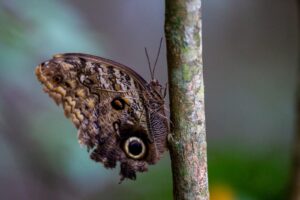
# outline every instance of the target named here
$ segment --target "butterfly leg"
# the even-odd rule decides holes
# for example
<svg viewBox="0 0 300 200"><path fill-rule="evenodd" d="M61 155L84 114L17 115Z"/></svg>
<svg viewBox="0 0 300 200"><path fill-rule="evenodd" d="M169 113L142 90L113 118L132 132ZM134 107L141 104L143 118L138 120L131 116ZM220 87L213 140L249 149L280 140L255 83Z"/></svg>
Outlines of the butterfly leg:
<svg viewBox="0 0 300 200"><path fill-rule="evenodd" d="M167 83L166 81L163 94L163 98L165 98L167 94L168 85L168 81Z"/></svg>

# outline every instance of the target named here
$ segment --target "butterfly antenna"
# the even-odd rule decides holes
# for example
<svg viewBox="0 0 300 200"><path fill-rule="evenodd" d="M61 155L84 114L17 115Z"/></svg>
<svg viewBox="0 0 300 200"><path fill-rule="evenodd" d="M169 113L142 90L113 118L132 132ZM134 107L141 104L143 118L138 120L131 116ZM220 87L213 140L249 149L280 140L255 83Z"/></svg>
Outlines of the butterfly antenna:
<svg viewBox="0 0 300 200"><path fill-rule="evenodd" d="M153 75L153 79L154 77L154 75L157 62L159 57L162 44L163 38L164 37L161 37L160 42L159 48L158 51L155 62L152 73Z"/></svg>
<svg viewBox="0 0 300 200"><path fill-rule="evenodd" d="M149 70L150 70L151 79L153 80L154 76L154 75L151 68L151 64L148 53L146 46L145 49L145 53L147 58Z"/></svg>

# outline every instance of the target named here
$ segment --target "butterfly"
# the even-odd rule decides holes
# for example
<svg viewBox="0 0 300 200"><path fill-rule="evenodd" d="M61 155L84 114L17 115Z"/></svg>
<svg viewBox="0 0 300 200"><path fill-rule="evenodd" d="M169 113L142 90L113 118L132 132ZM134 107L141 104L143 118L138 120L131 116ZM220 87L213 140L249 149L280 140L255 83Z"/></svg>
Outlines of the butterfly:
<svg viewBox="0 0 300 200"><path fill-rule="evenodd" d="M38 79L42 84L44 90L58 105L62 105L66 117L71 119L78 130L78 139L80 144L85 145L90 153L90 158L97 162L101 162L107 168L115 168L118 162L120 163L120 171L121 181L126 178L131 179L136 179L136 172L142 172L147 171L148 164L153 165L159 160L166 149L167 144L167 135L169 132L169 125L165 107L164 95L164 89L158 81L153 78L154 74L154 68L151 74L152 78L150 82L145 81L140 75L130 68L114 61L92 55L77 53L55 54L52 59L44 62L37 66L35 72Z"/></svg>

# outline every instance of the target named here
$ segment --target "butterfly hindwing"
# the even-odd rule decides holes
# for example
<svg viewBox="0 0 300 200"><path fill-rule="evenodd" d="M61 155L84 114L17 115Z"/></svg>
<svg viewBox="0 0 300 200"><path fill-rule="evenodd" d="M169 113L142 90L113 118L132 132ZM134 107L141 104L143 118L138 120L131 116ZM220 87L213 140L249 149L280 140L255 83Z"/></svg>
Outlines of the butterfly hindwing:
<svg viewBox="0 0 300 200"><path fill-rule="evenodd" d="M106 168L114 168L119 161L120 163L120 174L122 178L135 179L135 172L142 172L147 170L147 164L153 164L157 162L166 148L166 136L169 130L165 112L163 99L158 82L153 82L147 83L144 79L131 69L113 61L91 55L70 53L71 54L60 54L41 64L36 69L36 74L41 83L44 85L44 91L48 93L54 100L58 104L62 104L66 116L71 119L78 129L78 138L80 143L87 146L90 151L90 157L94 160L103 163Z"/></svg>

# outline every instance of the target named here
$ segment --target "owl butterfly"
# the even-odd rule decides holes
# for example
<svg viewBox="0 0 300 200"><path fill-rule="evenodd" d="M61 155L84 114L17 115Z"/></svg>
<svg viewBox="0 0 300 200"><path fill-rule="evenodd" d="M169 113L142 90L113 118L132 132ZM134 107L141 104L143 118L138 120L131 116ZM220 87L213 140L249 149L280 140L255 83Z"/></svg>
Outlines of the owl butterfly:
<svg viewBox="0 0 300 200"><path fill-rule="evenodd" d="M125 178L136 179L136 172L143 172L147 170L147 165L156 163L166 149L166 138L169 131L169 124L165 113L163 88L157 81L153 79L148 83L139 75L134 71L128 67L113 61L99 57L85 54L73 53L57 54L51 59L40 64L35 71L38 79L44 85L44 90L57 104L61 104L64 110L65 115L72 120L78 130L78 139L80 144L86 145L90 153L90 158L97 162L102 162L106 168L115 168L116 164L120 161L120 171L121 181Z"/></svg>

